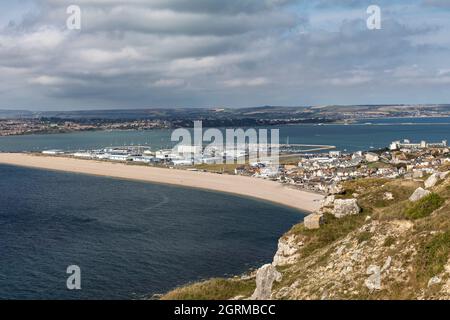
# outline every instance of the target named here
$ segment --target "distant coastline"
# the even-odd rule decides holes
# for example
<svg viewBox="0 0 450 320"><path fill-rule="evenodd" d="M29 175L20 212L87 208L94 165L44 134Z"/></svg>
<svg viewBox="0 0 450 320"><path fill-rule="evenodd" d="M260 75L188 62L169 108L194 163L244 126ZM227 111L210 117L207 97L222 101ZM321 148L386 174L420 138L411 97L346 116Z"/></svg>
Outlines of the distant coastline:
<svg viewBox="0 0 450 320"><path fill-rule="evenodd" d="M257 199L296 209L303 212L313 212L319 208L323 196L315 193L290 188L273 181L241 176L221 175L210 173L171 169L136 166L132 166L120 163L113 163L90 160L84 160L62 157L42 156L20 153L0 153L0 164L11 165L15 166L84 174L164 184L215 191Z"/></svg>

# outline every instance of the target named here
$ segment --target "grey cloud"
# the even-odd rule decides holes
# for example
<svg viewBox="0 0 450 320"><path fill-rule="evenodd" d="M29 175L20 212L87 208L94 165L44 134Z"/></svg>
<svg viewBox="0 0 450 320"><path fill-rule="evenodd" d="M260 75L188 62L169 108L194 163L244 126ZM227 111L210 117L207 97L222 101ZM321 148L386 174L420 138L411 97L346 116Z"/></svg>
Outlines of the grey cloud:
<svg viewBox="0 0 450 320"><path fill-rule="evenodd" d="M423 4L426 6L436 7L443 8L450 8L450 2L447 0L423 0Z"/></svg>
<svg viewBox="0 0 450 320"><path fill-rule="evenodd" d="M223 14L250 13L272 10L292 4L298 3L300 0L253 0L229 1L194 0L129 0L125 2L120 0L78 0L77 3L79 6L108 8L122 5L139 6L151 9L168 10L180 12L202 13ZM66 7L74 2L67 0L42 0L41 3L52 7L57 6Z"/></svg>
<svg viewBox="0 0 450 320"><path fill-rule="evenodd" d="M0 108L13 105L32 108L22 103L39 103L40 108L125 107L174 106L249 106L263 104L283 104L292 105L334 103L369 103L381 99L393 99L379 102L395 103L412 96L409 89L421 86L425 93L448 84L448 74L442 70L450 70L449 47L444 43L435 46L431 41L416 41L427 39L434 33L444 31L450 26L431 23L411 24L392 15L384 19L382 30L370 31L366 28L363 9L360 19L345 16L345 11L338 11L337 25L331 29L310 23L310 16L335 10L323 1L317 0L309 12L291 7L303 1L276 0L220 1L156 0L152 1L136 0L125 1L111 0L77 1L83 8L83 23L81 32L65 30L65 5L72 1L40 0L40 10L23 21L0 31L0 90L2 97ZM351 10L367 1L343 1L333 2Z"/></svg>

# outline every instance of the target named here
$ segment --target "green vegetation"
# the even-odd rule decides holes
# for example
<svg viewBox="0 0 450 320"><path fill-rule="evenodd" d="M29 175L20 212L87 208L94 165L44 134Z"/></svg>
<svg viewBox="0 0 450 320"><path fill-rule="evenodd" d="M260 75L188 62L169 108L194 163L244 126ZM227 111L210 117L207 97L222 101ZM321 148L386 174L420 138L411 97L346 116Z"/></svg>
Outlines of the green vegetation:
<svg viewBox="0 0 450 320"><path fill-rule="evenodd" d="M436 193L432 193L418 201L414 204L405 210L405 214L408 218L413 219L418 219L423 218L428 216L436 210L438 209L444 204L445 200Z"/></svg>
<svg viewBox="0 0 450 320"><path fill-rule="evenodd" d="M358 243L360 243L370 240L370 239L372 236L372 234L370 232L366 231L359 233L357 236Z"/></svg>
<svg viewBox="0 0 450 320"><path fill-rule="evenodd" d="M221 173L234 174L236 168L240 167L243 165L233 164L201 164L199 165L195 165L194 168L200 170L204 170L210 172L217 173Z"/></svg>
<svg viewBox="0 0 450 320"><path fill-rule="evenodd" d="M423 244L419 251L416 259L417 269L417 275L419 279L427 280L432 277L444 271L444 267L448 260L449 255L450 251L450 231L446 231L446 232L435 235L432 239Z"/></svg>
<svg viewBox="0 0 450 320"><path fill-rule="evenodd" d="M319 230L306 230L303 225L298 225L292 229L291 233L300 234L306 236L307 238L305 245L301 251L303 257L308 256L318 249L322 248L347 235L352 231L363 225L365 219L364 215L349 216L338 219L330 214L325 214L324 223Z"/></svg>
<svg viewBox="0 0 450 320"><path fill-rule="evenodd" d="M307 292L307 297L319 298L323 295L324 285L316 279L326 276L329 284L329 291L334 293L336 298L361 299L415 299L423 292L426 298L443 297L440 286L427 287L428 281L443 272L450 258L450 202L445 200L450 198L450 179L445 180L433 188L433 193L414 203L409 200L410 195L424 182L407 179L360 179L346 182L344 186L346 193L337 197L353 198L355 193L362 210L361 214L348 216L338 219L328 213L324 215L324 222L318 230L307 230L302 223L295 225L284 237L295 235L294 239L299 243L297 255L292 264L276 267L283 276L281 281L273 284L273 291L277 292L296 283L301 283L298 293ZM364 284L366 268L355 269L359 277L348 281L357 289L343 294L334 283L333 271L327 271L328 266L344 265L338 254L334 254L338 247L335 242L345 239L338 246L348 252L356 252L361 250L371 258L370 263L382 266L388 257L392 257L394 263L402 265L401 276L392 269L395 276L391 281L383 281L383 290L370 292ZM255 287L255 280L242 280L234 278L229 280L215 279L179 288L165 295L162 299L228 299L238 296L250 297ZM359 229L365 224L372 222L376 222L370 228ZM372 220L365 221L369 213ZM369 241L368 245L357 245ZM385 193L392 193L393 199L389 196ZM342 286L351 286L345 282Z"/></svg>
<svg viewBox="0 0 450 320"><path fill-rule="evenodd" d="M256 287L254 279L249 280L227 279L215 278L203 282L197 283L174 289L162 297L162 300L227 300L240 295L250 296L254 291Z"/></svg>
<svg viewBox="0 0 450 320"><path fill-rule="evenodd" d="M395 244L396 239L392 236L388 236L385 240L384 244L383 244L385 247L389 247L393 245L394 244Z"/></svg>
<svg viewBox="0 0 450 320"><path fill-rule="evenodd" d="M376 169L381 168L389 168L390 166L389 164L381 162L375 162L367 164L367 167L370 168Z"/></svg>
<svg viewBox="0 0 450 320"><path fill-rule="evenodd" d="M346 193L340 197L347 198L352 198L354 193L358 193L358 203L361 207L363 212L369 214L377 213L376 218L380 218L384 215L385 211L388 216L393 217L397 214L397 218L400 218L399 213L403 212L400 210L383 210L403 203L403 201L407 201L409 197L420 184L414 181L403 181L374 178L369 179L365 179L346 182L344 186ZM393 197L393 200L388 200L385 196L386 193L391 193Z"/></svg>

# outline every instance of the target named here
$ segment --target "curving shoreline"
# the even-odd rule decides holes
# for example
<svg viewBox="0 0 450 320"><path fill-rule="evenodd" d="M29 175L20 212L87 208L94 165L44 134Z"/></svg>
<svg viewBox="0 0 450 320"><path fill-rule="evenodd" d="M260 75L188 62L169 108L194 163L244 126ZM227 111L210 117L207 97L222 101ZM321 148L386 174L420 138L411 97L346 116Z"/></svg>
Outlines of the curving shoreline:
<svg viewBox="0 0 450 320"><path fill-rule="evenodd" d="M286 187L277 182L243 176L219 175L211 173L172 169L128 165L123 163L113 163L100 161L48 156L39 156L21 153L0 153L0 164L59 171L92 175L173 185L222 192L267 201L299 210L305 212L313 212L319 209L322 195Z"/></svg>

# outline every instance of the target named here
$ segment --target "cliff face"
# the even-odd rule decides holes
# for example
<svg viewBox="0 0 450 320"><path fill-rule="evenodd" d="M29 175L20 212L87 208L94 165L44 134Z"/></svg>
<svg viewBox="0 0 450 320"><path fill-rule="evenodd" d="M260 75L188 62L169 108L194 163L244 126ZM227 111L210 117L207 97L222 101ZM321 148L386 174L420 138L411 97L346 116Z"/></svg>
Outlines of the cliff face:
<svg viewBox="0 0 450 320"><path fill-rule="evenodd" d="M450 179L444 174L432 186L428 185L428 193L424 193L421 199L410 200L411 195L420 187L425 188L424 180L394 180L366 179L344 184L345 192L325 200L323 207L317 214L322 215L321 222L310 227L300 224L295 226L281 238L272 263L247 276L224 280L231 286L235 287L240 283L254 284L257 289L253 291L247 287L247 293L234 290L220 296L221 299L294 299L450 299ZM336 202L340 206L341 200L356 200L361 212L357 213L353 205L348 213L334 207ZM193 287L190 286L173 291L169 297L183 299L183 291ZM203 285L203 297L208 299L208 291L215 288L207 280Z"/></svg>
<svg viewBox="0 0 450 320"><path fill-rule="evenodd" d="M365 222L347 235L299 259L295 263L277 264L283 275L282 281L274 286L271 298L280 299L352 299L400 297L401 293L391 289L398 286L405 287L411 280L411 273L414 269L413 262L417 252L416 246L408 242L413 233L413 222L399 220L387 221L382 222L368 218ZM300 241L296 254L302 256L302 251L307 248ZM280 242L281 248L286 244L283 238Z"/></svg>

